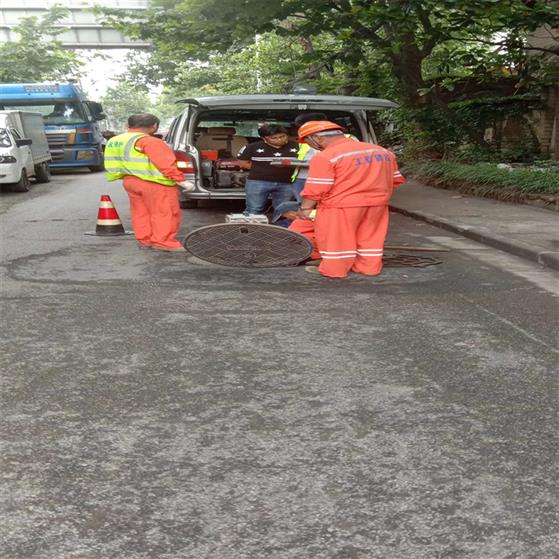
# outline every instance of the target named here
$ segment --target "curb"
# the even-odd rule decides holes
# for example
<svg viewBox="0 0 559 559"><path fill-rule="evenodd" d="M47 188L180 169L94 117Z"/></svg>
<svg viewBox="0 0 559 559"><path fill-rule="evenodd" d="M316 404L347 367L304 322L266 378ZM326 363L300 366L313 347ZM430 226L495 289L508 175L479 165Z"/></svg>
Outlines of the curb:
<svg viewBox="0 0 559 559"><path fill-rule="evenodd" d="M535 248L520 241L512 241L507 238L498 236L488 229L480 227L471 227L454 223L447 219L438 216L415 210L410 210L390 204L389 208L393 211L428 223L498 249L529 260L549 269L559 270L559 252L542 251Z"/></svg>

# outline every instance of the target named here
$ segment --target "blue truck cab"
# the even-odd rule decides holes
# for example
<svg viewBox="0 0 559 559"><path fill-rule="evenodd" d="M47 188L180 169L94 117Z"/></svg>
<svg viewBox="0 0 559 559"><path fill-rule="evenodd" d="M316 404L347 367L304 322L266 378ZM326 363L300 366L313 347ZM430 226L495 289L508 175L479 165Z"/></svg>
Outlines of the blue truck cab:
<svg viewBox="0 0 559 559"><path fill-rule="evenodd" d="M98 122L106 117L100 104L86 100L85 95L78 86L72 83L50 83L46 84L18 83L10 84L2 83L0 87L0 110L18 110L39 112L43 115L45 129L52 158L51 168L60 168L87 167L95 173L103 170L102 136Z"/></svg>

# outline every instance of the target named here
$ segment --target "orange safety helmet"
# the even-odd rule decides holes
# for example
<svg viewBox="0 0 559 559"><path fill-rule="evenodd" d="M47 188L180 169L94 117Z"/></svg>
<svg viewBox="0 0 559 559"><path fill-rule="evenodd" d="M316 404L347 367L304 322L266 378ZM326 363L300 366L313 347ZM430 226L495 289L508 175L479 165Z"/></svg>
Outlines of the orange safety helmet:
<svg viewBox="0 0 559 559"><path fill-rule="evenodd" d="M343 127L333 122L329 121L308 121L301 126L298 131L298 139L299 143L305 143L305 139L306 137L316 133L331 130L339 130L343 131L345 129Z"/></svg>

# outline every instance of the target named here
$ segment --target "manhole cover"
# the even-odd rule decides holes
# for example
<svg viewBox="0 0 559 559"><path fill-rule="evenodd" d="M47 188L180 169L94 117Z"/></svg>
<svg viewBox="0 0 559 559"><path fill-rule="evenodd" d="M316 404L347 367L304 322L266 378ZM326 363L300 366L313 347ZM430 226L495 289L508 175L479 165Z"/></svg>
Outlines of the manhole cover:
<svg viewBox="0 0 559 559"><path fill-rule="evenodd" d="M199 258L206 261L226 266L257 268L295 266L310 256L312 249L311 243L303 236L279 226L249 223L243 224L231 224L227 223L203 227L190 233L183 242L184 246L190 253Z"/></svg>
<svg viewBox="0 0 559 559"><path fill-rule="evenodd" d="M442 261L433 258L427 257L403 254L393 255L395 254L388 254L383 257L383 266L388 267L425 267L442 263Z"/></svg>

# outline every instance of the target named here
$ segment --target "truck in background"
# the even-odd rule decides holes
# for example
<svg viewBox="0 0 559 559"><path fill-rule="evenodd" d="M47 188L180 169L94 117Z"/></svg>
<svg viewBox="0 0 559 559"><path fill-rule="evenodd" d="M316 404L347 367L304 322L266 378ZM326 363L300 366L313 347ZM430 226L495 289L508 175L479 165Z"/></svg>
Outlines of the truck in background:
<svg viewBox="0 0 559 559"><path fill-rule="evenodd" d="M0 111L0 184L6 184L10 186L12 191L25 192L29 190L31 177L35 177L38 183L50 182L50 173L49 164L51 160L51 156L44 126L43 118L41 113L13 110L11 111Z"/></svg>
<svg viewBox="0 0 559 559"><path fill-rule="evenodd" d="M98 121L106 118L101 105L99 103L86 100L85 95L77 85L72 83L49 83L45 84L17 83L12 84L2 83L0 87L0 110L16 110L40 112L43 116L45 128L52 157L51 168L69 168L86 167L95 172L103 171L102 137Z"/></svg>

